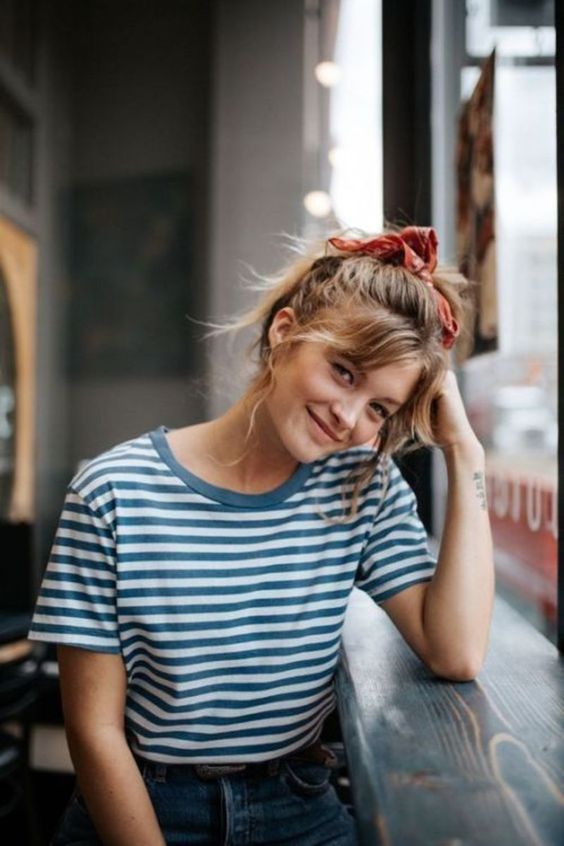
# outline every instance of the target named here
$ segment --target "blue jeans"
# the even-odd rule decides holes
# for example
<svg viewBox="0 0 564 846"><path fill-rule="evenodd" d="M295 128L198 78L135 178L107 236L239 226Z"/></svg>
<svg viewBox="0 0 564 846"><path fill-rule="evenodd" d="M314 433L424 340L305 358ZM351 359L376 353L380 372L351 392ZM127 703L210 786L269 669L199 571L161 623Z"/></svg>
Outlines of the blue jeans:
<svg viewBox="0 0 564 846"><path fill-rule="evenodd" d="M167 846L254 846L260 844L295 846L357 846L358 840L355 819L340 800L329 780L331 770L321 764L289 757L281 763L280 772L271 776L248 776L245 772L229 774L210 781L201 780L190 766L138 762ZM91 820L80 792L75 788L50 846L103 846Z"/></svg>

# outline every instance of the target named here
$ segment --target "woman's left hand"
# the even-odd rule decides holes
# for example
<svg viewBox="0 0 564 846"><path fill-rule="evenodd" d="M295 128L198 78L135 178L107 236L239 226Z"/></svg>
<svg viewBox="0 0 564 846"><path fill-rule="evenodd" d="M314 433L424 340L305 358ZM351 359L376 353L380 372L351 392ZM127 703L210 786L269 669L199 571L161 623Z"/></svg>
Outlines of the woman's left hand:
<svg viewBox="0 0 564 846"><path fill-rule="evenodd" d="M437 444L443 450L448 451L454 448L476 448L481 446L469 422L460 392L455 374L452 370L447 370L439 393L434 401L432 414L433 424L433 429Z"/></svg>

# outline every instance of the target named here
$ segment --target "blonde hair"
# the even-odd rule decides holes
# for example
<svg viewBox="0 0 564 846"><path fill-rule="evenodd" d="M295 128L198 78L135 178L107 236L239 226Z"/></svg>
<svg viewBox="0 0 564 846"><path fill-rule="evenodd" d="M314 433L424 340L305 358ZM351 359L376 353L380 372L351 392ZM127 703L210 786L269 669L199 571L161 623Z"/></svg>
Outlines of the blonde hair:
<svg viewBox="0 0 564 846"><path fill-rule="evenodd" d="M447 352L442 344L442 328L434 290L405 268L380 261L372 255L342 252L322 241L313 244L287 267L273 277L258 277L262 297L255 307L214 328L208 335L237 331L253 326L259 326L259 333L246 350L251 360L255 355L258 369L245 394L252 407L247 439L252 435L257 410L274 386L277 364L301 342L317 342L346 357L359 368L366 369L392 364L418 362L422 374L409 400L381 425L377 449L369 460L360 463L347 480L352 486L349 520L356 515L360 491L389 456L434 444L432 429L432 405L448 365ZM433 286L447 299L454 317L461 325L465 308L463 293L467 282L456 269L440 266L432 276ZM285 306L293 309L296 323L272 350L268 335L274 315Z"/></svg>

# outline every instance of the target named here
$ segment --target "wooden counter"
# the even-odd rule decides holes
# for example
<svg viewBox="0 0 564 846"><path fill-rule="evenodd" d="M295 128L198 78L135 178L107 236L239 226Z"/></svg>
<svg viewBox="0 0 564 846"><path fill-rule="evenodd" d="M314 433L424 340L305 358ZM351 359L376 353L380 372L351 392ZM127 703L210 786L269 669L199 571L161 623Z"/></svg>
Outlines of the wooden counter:
<svg viewBox="0 0 564 846"><path fill-rule="evenodd" d="M556 648L502 600L496 597L488 655L477 680L458 684L437 678L413 654L387 616L368 596L354 589L345 621L341 661L336 676L338 708L362 846L479 846L560 846L564 841L564 748L563 665Z"/></svg>

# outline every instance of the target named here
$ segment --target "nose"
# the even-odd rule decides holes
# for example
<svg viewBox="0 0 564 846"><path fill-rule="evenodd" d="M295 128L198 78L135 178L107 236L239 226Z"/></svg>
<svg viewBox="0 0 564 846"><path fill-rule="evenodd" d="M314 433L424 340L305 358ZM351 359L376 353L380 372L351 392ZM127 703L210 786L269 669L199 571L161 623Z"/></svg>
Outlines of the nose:
<svg viewBox="0 0 564 846"><path fill-rule="evenodd" d="M357 408L353 402L348 402L346 405L340 401L336 401L331 406L331 412L335 422L335 426L340 432L344 429L351 431L355 428L360 412L360 408Z"/></svg>

